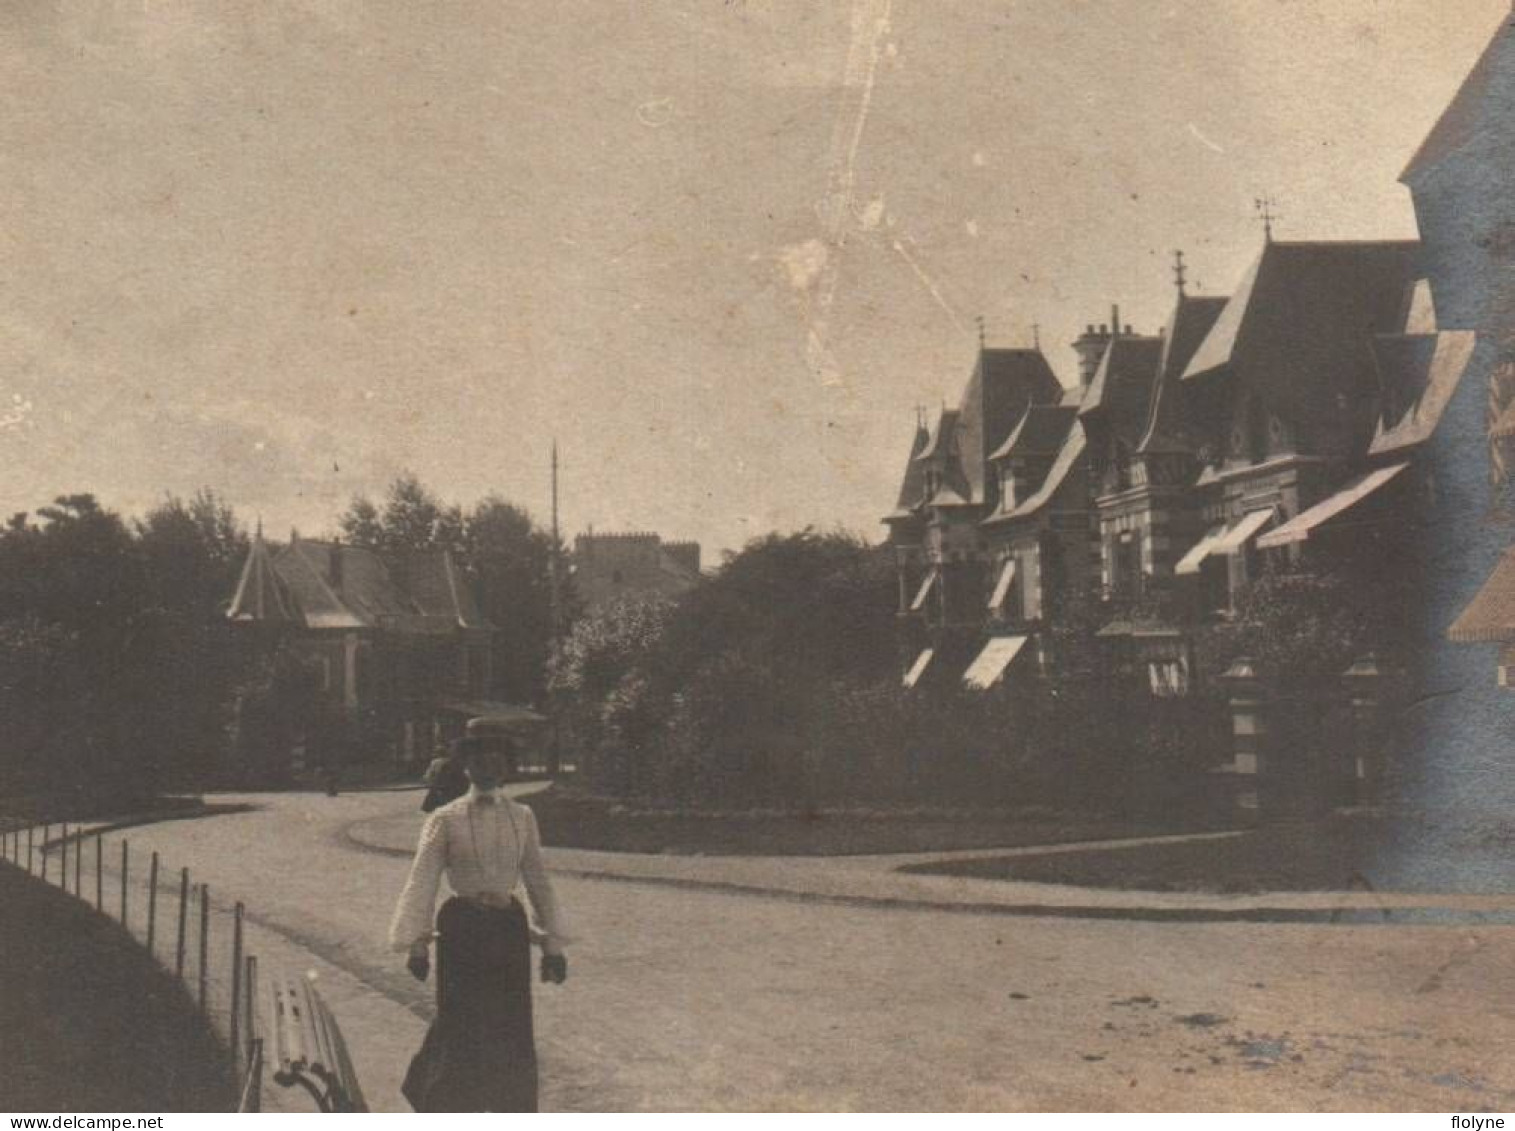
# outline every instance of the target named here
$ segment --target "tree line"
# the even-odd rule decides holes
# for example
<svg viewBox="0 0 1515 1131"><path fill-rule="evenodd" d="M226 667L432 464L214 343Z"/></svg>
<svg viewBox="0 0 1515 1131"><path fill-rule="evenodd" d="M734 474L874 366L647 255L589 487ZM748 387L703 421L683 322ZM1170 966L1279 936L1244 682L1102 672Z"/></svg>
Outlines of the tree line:
<svg viewBox="0 0 1515 1131"><path fill-rule="evenodd" d="M0 529L0 776L0 793L70 795L84 809L175 790L251 780L231 754L240 729L252 726L260 714L311 717L318 712L308 680L288 649L257 649L225 616L251 545L251 532L227 500L208 489L187 498L169 496L135 519L108 509L91 493L65 495L34 512L14 514ZM379 501L356 495L334 524L344 540L382 550L449 550L477 595L483 614L497 625L496 680L516 701L536 701L542 693L552 633L549 574L553 542L524 509L493 495L468 508L443 502L413 474L398 476Z"/></svg>

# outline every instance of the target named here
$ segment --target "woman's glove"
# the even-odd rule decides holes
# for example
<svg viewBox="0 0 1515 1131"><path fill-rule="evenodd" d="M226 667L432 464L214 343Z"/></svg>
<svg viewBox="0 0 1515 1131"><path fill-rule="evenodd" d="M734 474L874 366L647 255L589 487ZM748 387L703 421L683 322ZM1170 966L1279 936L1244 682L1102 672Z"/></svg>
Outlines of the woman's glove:
<svg viewBox="0 0 1515 1131"><path fill-rule="evenodd" d="M426 947L422 946L418 948L412 948L407 958L406 965L409 971L418 981L425 982L429 974L430 968L429 954Z"/></svg>

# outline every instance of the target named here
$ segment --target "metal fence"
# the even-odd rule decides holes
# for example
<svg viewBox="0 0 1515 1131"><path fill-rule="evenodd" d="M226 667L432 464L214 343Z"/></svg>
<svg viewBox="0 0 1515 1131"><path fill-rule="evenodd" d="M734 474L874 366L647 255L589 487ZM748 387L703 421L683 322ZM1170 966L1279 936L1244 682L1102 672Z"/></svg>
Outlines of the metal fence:
<svg viewBox="0 0 1515 1131"><path fill-rule="evenodd" d="M12 823L0 829L0 860L72 895L114 921L142 945L165 970L171 970L226 1049L238 1083L239 1112L261 1111L263 1060L263 1039L258 1007L258 959L244 950L245 905L214 900L208 884L194 882L189 867L172 874L156 852L133 854L129 837L102 829L64 822L36 824ZM145 876L145 891L132 881Z"/></svg>

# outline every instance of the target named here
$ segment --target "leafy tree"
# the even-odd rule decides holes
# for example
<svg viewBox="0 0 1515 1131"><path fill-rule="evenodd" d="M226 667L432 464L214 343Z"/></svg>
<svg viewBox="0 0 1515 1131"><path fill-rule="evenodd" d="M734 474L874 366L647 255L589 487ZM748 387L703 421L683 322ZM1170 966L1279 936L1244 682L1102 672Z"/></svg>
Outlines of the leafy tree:
<svg viewBox="0 0 1515 1131"><path fill-rule="evenodd" d="M557 715L568 726L568 739L580 750L579 766L585 779L613 792L626 792L634 760L627 758L627 751L640 746L652 727L646 725L649 688L641 667L661 639L676 604L661 595L642 599L630 598L616 601L575 622L550 659L548 687Z"/></svg>
<svg viewBox="0 0 1515 1131"><path fill-rule="evenodd" d="M546 672L553 641L551 574L554 549L550 533L537 528L526 511L493 495L479 502L467 515L463 525L461 562L474 585L483 615L496 626L494 666L496 681L510 700L539 702L546 688ZM560 600L571 601L569 579L561 577Z"/></svg>
<svg viewBox="0 0 1515 1131"><path fill-rule="evenodd" d="M230 507L212 491L202 490L187 502L171 495L136 523L137 540L141 549L150 599L160 608L189 610L206 620L216 615L228 602L249 549L249 541Z"/></svg>
<svg viewBox="0 0 1515 1131"><path fill-rule="evenodd" d="M237 658L218 610L230 592L245 541L229 508L207 491L188 502L170 498L132 526L85 494L63 496L31 518L17 515L0 533L0 652L11 701L4 715L29 737L18 741L16 757L26 763L20 774L34 788L52 788L124 799L144 795L165 784L193 785L211 764L221 745ZM46 673L45 690L21 674Z"/></svg>
<svg viewBox="0 0 1515 1131"><path fill-rule="evenodd" d="M551 535L538 528L526 511L496 496L487 497L467 512L455 504L445 504L410 472L391 483L381 507L362 495L354 498L338 522L344 536L352 543L396 554L448 551L473 586L482 614L497 627L494 643L495 693L516 702L537 702L545 691L545 673L553 636L550 574L553 551ZM571 583L565 575L561 587L564 613L572 613Z"/></svg>
<svg viewBox="0 0 1515 1131"><path fill-rule="evenodd" d="M387 490L382 509L363 496L357 496L338 520L344 535L351 542L389 552L421 552L447 550L460 557L464 548L464 517L460 506L445 504L412 473L406 471L396 478Z"/></svg>
<svg viewBox="0 0 1515 1131"><path fill-rule="evenodd" d="M842 680L869 681L893 675L892 566L884 552L848 535L807 532L762 538L728 559L716 574L682 597L671 610L655 612L656 635L641 615L624 609L600 624L569 645L553 678L594 700L628 659L633 665L604 697L603 742L617 748L601 752L602 761L619 768L608 788L697 802L811 797L818 783L811 752L819 744L834 685ZM607 661L597 673L593 660Z"/></svg>

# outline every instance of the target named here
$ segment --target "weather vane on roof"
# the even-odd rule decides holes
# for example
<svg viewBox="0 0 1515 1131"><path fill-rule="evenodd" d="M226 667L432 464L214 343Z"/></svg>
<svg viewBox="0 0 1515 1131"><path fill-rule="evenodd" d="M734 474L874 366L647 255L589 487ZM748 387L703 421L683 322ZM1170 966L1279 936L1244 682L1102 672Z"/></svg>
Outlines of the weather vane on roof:
<svg viewBox="0 0 1515 1131"><path fill-rule="evenodd" d="M1175 250L1175 259L1174 272L1177 289L1180 295L1186 294L1187 270L1183 250Z"/></svg>
<svg viewBox="0 0 1515 1131"><path fill-rule="evenodd" d="M1033 331L1033 345L1036 350L1040 351L1041 347L1040 328L1040 323L1033 323L1032 329Z"/></svg>
<svg viewBox="0 0 1515 1131"><path fill-rule="evenodd" d="M1272 196L1264 196L1255 199L1255 207L1258 217L1264 224L1266 242L1271 243L1274 235L1273 226L1276 221L1282 218L1276 211L1277 202Z"/></svg>
<svg viewBox="0 0 1515 1131"><path fill-rule="evenodd" d="M978 330L979 343L981 350L985 347L986 341L986 322L984 316L980 313L975 319Z"/></svg>

